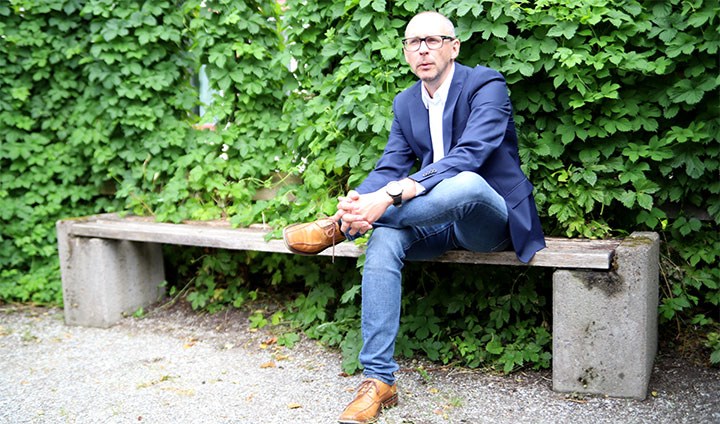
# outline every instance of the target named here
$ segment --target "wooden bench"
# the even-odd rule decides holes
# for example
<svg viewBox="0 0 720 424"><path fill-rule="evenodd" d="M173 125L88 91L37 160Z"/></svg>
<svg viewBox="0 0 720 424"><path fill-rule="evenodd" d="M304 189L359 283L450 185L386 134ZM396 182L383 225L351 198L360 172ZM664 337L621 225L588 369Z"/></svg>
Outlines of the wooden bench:
<svg viewBox="0 0 720 424"><path fill-rule="evenodd" d="M657 329L659 238L656 233L634 233L625 239L598 240L547 238L547 248L537 253L529 265L555 268L553 275L553 389L562 392L588 393L640 399L645 398L657 347ZM165 280L161 244L168 244L281 253L289 253L281 239L266 240L269 230L260 226L237 229L224 222L159 223L147 218L107 214L59 221L57 227L66 324L107 328L129 313L158 300L163 293L160 283ZM516 260L514 252L478 253L453 250L434 260L439 262L515 266L529 266ZM363 249L348 242L335 245L334 255L338 257L359 257ZM333 255L332 247L320 255Z"/></svg>

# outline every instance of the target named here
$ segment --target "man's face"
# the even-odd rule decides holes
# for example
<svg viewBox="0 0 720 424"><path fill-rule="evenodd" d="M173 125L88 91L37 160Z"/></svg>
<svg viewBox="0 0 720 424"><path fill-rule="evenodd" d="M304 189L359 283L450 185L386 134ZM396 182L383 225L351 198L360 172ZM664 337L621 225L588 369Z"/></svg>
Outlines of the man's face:
<svg viewBox="0 0 720 424"><path fill-rule="evenodd" d="M450 70L450 63L458 56L460 44L459 39L444 40L440 49L430 50L426 43L422 42L418 51L412 52L404 51L405 59L416 76L425 82L427 88L433 91L441 85ZM413 18L408 25L405 32L405 38L424 38L430 36L452 36L451 30L443 19L433 14L422 14Z"/></svg>

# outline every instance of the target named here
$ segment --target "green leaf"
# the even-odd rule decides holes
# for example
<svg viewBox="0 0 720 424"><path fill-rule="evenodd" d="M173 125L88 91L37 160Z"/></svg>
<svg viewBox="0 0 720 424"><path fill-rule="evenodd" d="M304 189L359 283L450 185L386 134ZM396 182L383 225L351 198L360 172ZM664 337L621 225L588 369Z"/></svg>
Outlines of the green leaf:
<svg viewBox="0 0 720 424"><path fill-rule="evenodd" d="M704 90L700 87L693 84L691 80L684 79L675 84L673 87L668 90L669 98L675 103L680 103L695 104L701 101L704 95Z"/></svg>
<svg viewBox="0 0 720 424"><path fill-rule="evenodd" d="M636 198L639 206L647 210L651 210L653 206L653 199L650 195L642 193L638 193Z"/></svg>
<svg viewBox="0 0 720 424"><path fill-rule="evenodd" d="M490 353L495 355L499 355L503 353L504 349L502 343L498 340L494 338L491 341L486 344L485 349L486 350Z"/></svg>
<svg viewBox="0 0 720 424"><path fill-rule="evenodd" d="M684 33L679 33L672 41L665 50L666 55L671 58L674 58L682 54L687 55L691 54L695 49L695 40L691 35Z"/></svg>
<svg viewBox="0 0 720 424"><path fill-rule="evenodd" d="M355 299L355 297L359 294L361 287L361 285L353 285L349 290L345 291L341 297L340 302L342 303L346 303L350 302Z"/></svg>
<svg viewBox="0 0 720 424"><path fill-rule="evenodd" d="M359 151L356 146L346 141L344 141L338 146L335 157L335 167L339 167L343 166L347 164L352 167L358 166L361 157Z"/></svg>
<svg viewBox="0 0 720 424"><path fill-rule="evenodd" d="M717 349L711 353L710 358L711 363L716 364L720 364L720 348Z"/></svg>
<svg viewBox="0 0 720 424"><path fill-rule="evenodd" d="M285 346L289 348L293 348L296 343L300 341L300 336L296 333L285 333L277 338L277 344L281 346Z"/></svg>
<svg viewBox="0 0 720 424"><path fill-rule="evenodd" d="M376 12L385 12L385 0L373 0L372 7Z"/></svg>
<svg viewBox="0 0 720 424"><path fill-rule="evenodd" d="M501 38L501 39L507 37L509 29L507 25L503 23L494 22L490 30L492 33L494 37Z"/></svg>
<svg viewBox="0 0 720 424"><path fill-rule="evenodd" d="M634 206L637 197L635 192L629 191L623 191L623 192L616 196L616 197L626 208L630 208Z"/></svg>
<svg viewBox="0 0 720 424"><path fill-rule="evenodd" d="M556 38L562 36L567 39L571 39L575 34L578 28L578 24L573 22L560 22L550 29L547 34L550 37Z"/></svg>

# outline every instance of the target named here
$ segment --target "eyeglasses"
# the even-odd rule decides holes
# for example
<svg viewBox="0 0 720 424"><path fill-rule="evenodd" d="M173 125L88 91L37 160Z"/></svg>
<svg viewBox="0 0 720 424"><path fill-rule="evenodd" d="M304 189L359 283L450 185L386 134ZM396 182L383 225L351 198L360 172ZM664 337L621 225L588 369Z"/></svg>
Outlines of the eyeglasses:
<svg viewBox="0 0 720 424"><path fill-rule="evenodd" d="M422 42L426 42L425 43L428 49L432 50L436 50L441 48L445 40L453 40L456 38L450 36L440 35L435 36L430 36L422 38L407 38L402 40L403 47L405 51L412 52L418 51L420 49Z"/></svg>

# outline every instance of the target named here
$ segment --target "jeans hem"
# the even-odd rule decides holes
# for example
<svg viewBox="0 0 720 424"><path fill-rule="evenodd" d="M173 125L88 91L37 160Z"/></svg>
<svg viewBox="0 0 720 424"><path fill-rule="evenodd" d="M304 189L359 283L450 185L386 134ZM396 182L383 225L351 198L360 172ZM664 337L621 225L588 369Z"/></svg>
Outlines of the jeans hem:
<svg viewBox="0 0 720 424"><path fill-rule="evenodd" d="M378 375L374 374L367 374L363 373L363 377L366 379L373 378L371 379L376 379L381 381L384 383L392 386L398 380L395 378L391 379L393 380L388 380L388 379Z"/></svg>

